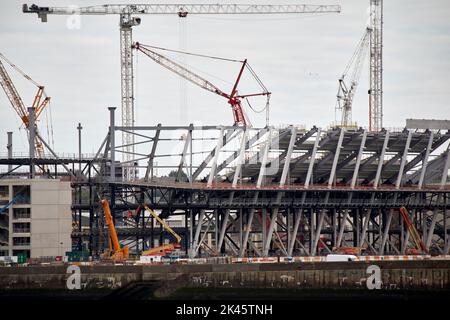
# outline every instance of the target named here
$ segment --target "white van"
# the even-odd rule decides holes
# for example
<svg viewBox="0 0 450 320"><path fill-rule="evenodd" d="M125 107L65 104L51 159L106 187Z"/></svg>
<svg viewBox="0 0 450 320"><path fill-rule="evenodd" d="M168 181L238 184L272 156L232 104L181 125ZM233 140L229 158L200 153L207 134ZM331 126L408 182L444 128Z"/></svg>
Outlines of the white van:
<svg viewBox="0 0 450 320"><path fill-rule="evenodd" d="M356 261L357 257L355 255L337 254L330 254L326 256L326 261L329 262L340 262L347 261L345 262L352 261Z"/></svg>

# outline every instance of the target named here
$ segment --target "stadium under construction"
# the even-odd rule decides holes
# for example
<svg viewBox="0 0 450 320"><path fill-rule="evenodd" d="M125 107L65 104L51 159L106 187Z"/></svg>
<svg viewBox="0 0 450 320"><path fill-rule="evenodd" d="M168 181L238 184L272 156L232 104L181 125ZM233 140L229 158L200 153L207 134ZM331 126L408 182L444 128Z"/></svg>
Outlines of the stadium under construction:
<svg viewBox="0 0 450 320"><path fill-rule="evenodd" d="M87 6L45 7L36 5L10 6L22 16L46 23L49 15L67 16L67 29L80 27L81 16L94 20L106 15L120 18L120 103L110 105L107 99L119 94L106 82L83 95L64 83L61 90L74 91L73 107L84 103L86 114L74 107L68 119L79 140L67 143L69 135L62 136L63 150L55 148L49 98L44 87L0 52L0 84L27 135L24 154L11 127L7 131L6 153L0 152L0 300L28 297L73 299L110 298L120 300L119 309L109 304L99 310L130 310L121 303L126 299L272 299L352 299L399 297L418 297L431 300L448 298L450 279L450 121L448 112L437 119L417 109L432 103L424 86L426 103L405 104L411 113L393 123L403 126L394 130L383 123L383 0L369 0L368 19L361 39L338 81L334 123L329 118L331 105L320 125L297 126L296 121L319 107L301 99L302 112L291 107L288 125L274 125L270 121L271 93L247 61L191 52L183 49L183 20L194 15L238 15L242 16L269 15L278 17L341 13L340 5L258 4L113 4ZM212 125L194 123L208 99L196 99L188 121L182 116L181 125L170 125L169 100L143 99L158 106L149 117L140 115L136 123L137 74L138 54L181 78L179 97L183 105L187 83L227 104L235 122L227 122L214 115ZM180 20L180 46L177 50L134 42L133 31L146 15L171 15ZM365 62L369 60L367 103L368 121L358 125L352 118L353 102ZM224 66L204 72L186 63L186 57L239 65L239 71L232 82L217 77ZM38 88L31 104L25 104L10 70ZM46 59L53 56L69 56L68 65L77 68L70 55L75 47L52 46L41 51ZM270 70L289 81L296 76L277 68L285 62L281 57L270 61L278 67ZM357 304L352 301L351 309L306 307L312 310L349 313ZM265 125L252 125L250 110L265 117ZM348 29L335 28L339 31L331 36L337 48ZM90 73L74 69L74 73L91 83ZM160 84L161 94L174 95L170 87ZM101 104L89 99L94 91L102 97ZM255 54L267 63L260 51L252 48L252 61ZM320 99L325 95L321 87L312 94ZM340 56L324 46L331 60ZM222 81L223 87L212 84L209 77ZM253 100L266 107L259 109L252 108ZM78 59L88 69L92 62ZM48 70L60 67L49 61ZM68 112L68 105L62 104L61 112ZM95 124L96 136L91 131L90 123ZM296 61L305 65L305 60L295 56ZM70 133L69 125L58 128ZM90 113L95 104L102 109ZM443 111L449 111L442 97ZM421 305L421 311L434 310ZM286 99L282 107L292 106ZM159 77L153 73L146 80ZM62 74L58 69L56 82Z"/></svg>
<svg viewBox="0 0 450 320"><path fill-rule="evenodd" d="M241 257L296 256L315 256L334 252L341 247L361 247L370 255L401 255L414 253L415 248L436 255L447 255L450 249L449 230L449 195L448 172L450 164L450 121L407 119L405 130L372 132L362 129L348 129L337 127L324 130L314 127L307 129L293 126L257 128L237 126L147 126L123 127L115 124L115 108L109 108L110 125L95 157L60 158L56 153L41 158L33 157L19 158L11 156L0 160L4 172L0 178L58 179L71 182L72 191L72 239L74 249L88 248L91 255L100 255L108 243L108 232L105 225L100 200L106 197L110 202L119 241L130 248L130 254L137 254L162 242L175 242L174 238L161 227L147 211L138 209L144 204L157 211L160 218L176 222L172 228L182 236L181 247L189 258L227 256ZM115 137L126 130L134 135L136 146L148 151L134 154L132 163L123 163L116 160L126 146L117 144ZM134 172L131 179L123 178L125 169ZM420 234L417 240L409 225L413 225ZM413 245L418 240L424 248ZM47 143L37 134L42 143L48 147ZM164 175L157 172L171 172Z"/></svg>

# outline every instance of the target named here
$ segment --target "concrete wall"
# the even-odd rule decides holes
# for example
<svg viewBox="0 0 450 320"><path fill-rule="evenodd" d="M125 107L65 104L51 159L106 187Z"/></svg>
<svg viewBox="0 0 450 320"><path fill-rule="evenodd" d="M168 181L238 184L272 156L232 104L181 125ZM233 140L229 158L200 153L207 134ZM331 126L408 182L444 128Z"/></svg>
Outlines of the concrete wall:
<svg viewBox="0 0 450 320"><path fill-rule="evenodd" d="M33 180L31 188L31 201L32 205L31 216L31 257L50 256L57 256L64 255L65 252L71 250L71 235L72 225L71 208L72 196L70 183L57 180Z"/></svg>
<svg viewBox="0 0 450 320"><path fill-rule="evenodd" d="M71 210L72 194L70 182L66 182L55 179L6 179L0 181L0 185L8 186L9 190L9 195L4 199L11 200L13 197L13 186L30 186L30 204L15 204L9 208L7 213L9 217L9 234L8 239L9 245L0 247L0 249L12 256L14 250L25 250L30 251L30 257L51 256L55 256L64 255L65 252L71 250L71 237L72 223ZM29 219L13 219L13 208L30 208L31 216ZM23 222L30 223L31 232L27 233L13 233L13 223ZM13 246L13 237L26 237L30 238L30 245Z"/></svg>
<svg viewBox="0 0 450 320"><path fill-rule="evenodd" d="M81 278L82 288L87 289L103 288L116 289L134 282L151 282L158 283L159 289L154 293L160 296L168 296L177 289L193 287L208 288L264 288L319 289L332 288L368 290L366 286L367 275L366 270L369 265L376 264L381 268L382 288L390 290L407 289L441 290L450 291L450 266L448 261L411 261L407 262L395 261L388 262L382 261L375 263L352 262L302 263L278 264L239 264L193 265L144 266L81 266ZM31 288L44 288L65 289L68 276L66 272L68 266L50 267L32 267L0 268L0 288L6 289Z"/></svg>

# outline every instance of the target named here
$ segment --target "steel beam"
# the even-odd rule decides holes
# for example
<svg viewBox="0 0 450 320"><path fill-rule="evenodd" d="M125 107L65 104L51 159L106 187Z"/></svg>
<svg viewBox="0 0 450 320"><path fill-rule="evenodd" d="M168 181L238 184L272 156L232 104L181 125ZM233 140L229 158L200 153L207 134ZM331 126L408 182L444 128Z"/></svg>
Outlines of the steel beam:
<svg viewBox="0 0 450 320"><path fill-rule="evenodd" d="M148 163L145 175L145 180L148 181L149 179L149 175L152 179L153 177L153 163L156 151L157 145L158 144L161 131L161 124L158 124L157 127L153 141L151 152L150 151Z"/></svg>
<svg viewBox="0 0 450 320"><path fill-rule="evenodd" d="M254 216L255 210L256 209L252 208L250 210L248 219L245 231L243 238L243 244L239 253L239 256L243 256L245 252L246 248L248 242L251 229ZM259 195L259 193L257 190L254 195L253 202L256 203L258 199Z"/></svg>
<svg viewBox="0 0 450 320"><path fill-rule="evenodd" d="M325 215L325 209L322 209L320 213L315 232L314 237L313 245L311 249L311 255L315 255L320 236L323 223Z"/></svg>
<svg viewBox="0 0 450 320"><path fill-rule="evenodd" d="M224 239L225 233L227 229L228 225L228 220L230 213L230 209L226 209L225 212L222 223L219 238L217 245L217 250L219 251L222 246L223 241ZM229 201L230 205L232 204L234 196L234 191L232 191L229 196Z"/></svg>
<svg viewBox="0 0 450 320"><path fill-rule="evenodd" d="M433 216L429 227L427 231L427 235L426 239L425 244L426 249L429 250L430 248L431 242L434 235L434 232L438 216L438 210L435 208L433 211Z"/></svg>
<svg viewBox="0 0 450 320"><path fill-rule="evenodd" d="M304 185L306 189L307 188L308 188L310 183L311 177L313 170L314 164L318 146L319 145L321 130L322 129L318 128L315 142L313 147L313 151L312 152L306 177Z"/></svg>
<svg viewBox="0 0 450 320"><path fill-rule="evenodd" d="M207 184L208 187L211 187L213 182L216 180L216 176L217 162L220 155L220 152L222 148L223 144L223 139L220 138L224 136L224 129L222 128L220 132L220 136L217 140L217 144L215 150L213 161L210 172Z"/></svg>
<svg viewBox="0 0 450 320"><path fill-rule="evenodd" d="M35 175L35 167L34 163L36 146L36 133L35 115L35 111L34 107L29 107L28 110L28 117L29 123L28 127L29 135L29 148L30 170L30 178L33 179Z"/></svg>
<svg viewBox="0 0 450 320"><path fill-rule="evenodd" d="M236 165L232 184L232 186L234 189L237 185L238 180L241 173L242 166L244 162L244 157L246 149L245 148L247 142L248 132L245 128L243 130L240 147L239 154Z"/></svg>
<svg viewBox="0 0 450 320"><path fill-rule="evenodd" d="M196 227L193 243L190 253L190 257L193 258L194 258L197 253L200 233L203 222L204 217L205 213L205 210L200 210L199 217ZM195 219L195 216L192 218Z"/></svg>
<svg viewBox="0 0 450 320"><path fill-rule="evenodd" d="M379 252L380 255L384 255L385 250L385 246L389 235L390 227L393 215L393 213L394 209L390 209L385 223L384 226L384 231L382 235L379 251Z"/></svg>
<svg viewBox="0 0 450 320"><path fill-rule="evenodd" d="M430 135L426 151L425 156L424 156L422 165L421 172L418 184L418 188L421 189L422 189L423 184L427 168L429 156L431 151L432 145L433 144L434 132L432 131L430 131Z"/></svg>
<svg viewBox="0 0 450 320"><path fill-rule="evenodd" d="M345 134L345 129L343 128L341 128L341 130L338 142L336 149L334 158L331 170L330 176L328 180L328 188L331 188L333 184L336 172L336 167L338 163L340 153L344 136Z"/></svg>
<svg viewBox="0 0 450 320"><path fill-rule="evenodd" d="M202 162L193 174L193 180L195 180L201 173L206 167L209 163L214 157L217 149L213 149L208 155ZM222 133L222 130L227 130L226 136L222 136L222 146L225 146L232 138L232 136L235 131L236 127L228 127L222 126L220 127L215 127L212 129L219 129ZM195 127L192 129L197 130L195 129L205 130L201 127L199 128ZM232 129L232 131L228 130Z"/></svg>
<svg viewBox="0 0 450 320"><path fill-rule="evenodd" d="M282 187L285 185L290 167L290 163L293 151L294 146L295 146L297 134L297 128L293 126L291 129L291 136L287 152L283 169L281 176L279 185Z"/></svg>
<svg viewBox="0 0 450 320"><path fill-rule="evenodd" d="M355 186L358 178L359 168L360 168L361 160L364 150L366 140L367 136L367 130L364 130L359 150L357 157L355 166L351 183L351 187L353 190Z"/></svg>
<svg viewBox="0 0 450 320"><path fill-rule="evenodd" d="M405 148L403 154L397 179L396 184L396 189L399 189L401 184L404 172L405 165L407 158L411 140L412 136L412 131L408 131L408 136L406 141Z"/></svg>
<svg viewBox="0 0 450 320"><path fill-rule="evenodd" d="M7 143L8 159L12 159L13 157L13 140L12 138L13 132L7 132ZM11 172L12 170L12 164L9 164L8 167L8 172Z"/></svg>
<svg viewBox="0 0 450 320"><path fill-rule="evenodd" d="M389 138L389 131L386 131L383 146L380 154L379 159L377 170L374 183L374 188L376 189L378 186L381 176L382 167L383 167L385 153L388 146Z"/></svg>
<svg viewBox="0 0 450 320"><path fill-rule="evenodd" d="M110 179L111 181L115 181L115 111L116 107L109 107L110 115L110 135L109 139L110 149L110 162L111 160L110 169Z"/></svg>
<svg viewBox="0 0 450 320"><path fill-rule="evenodd" d="M271 138L272 130L270 127L268 134L265 145L264 149L263 158L261 162L261 164L258 178L256 186L258 188L260 188L262 184L263 179L266 174L266 167L269 151L271 147Z"/></svg>
<svg viewBox="0 0 450 320"><path fill-rule="evenodd" d="M177 182L180 181L183 168L184 167L185 159L187 152L188 148L191 143L192 136L193 124L191 124L186 137L186 141L185 141L181 157L177 172L176 180Z"/></svg>
<svg viewBox="0 0 450 320"><path fill-rule="evenodd" d="M344 214L342 218L341 219L341 223L337 239L336 246L336 247L340 247L342 242L345 229L345 226L347 222L348 213L348 209L344 209ZM347 203L350 204L352 199L353 195L351 192L348 196L348 198Z"/></svg>
<svg viewBox="0 0 450 320"><path fill-rule="evenodd" d="M443 170L442 175L440 186L440 189L444 189L447 183L449 167L450 167L450 144L449 146L446 153L447 153L445 162Z"/></svg>
<svg viewBox="0 0 450 320"><path fill-rule="evenodd" d="M365 239L369 223L372 210L370 207L366 212L364 216L364 219L362 228L360 236L358 240L358 242L357 246L359 247L363 246Z"/></svg>
<svg viewBox="0 0 450 320"><path fill-rule="evenodd" d="M244 231L242 243L241 248L239 254L240 257L243 257L246 250L247 245L253 221L253 220L255 209L250 209L250 210L246 225L244 229Z"/></svg>
<svg viewBox="0 0 450 320"><path fill-rule="evenodd" d="M273 208L272 211L270 223L266 238L264 244L263 256L268 256L268 252L270 247L270 243L272 242L272 237L275 225L278 215L278 208ZM263 227L265 227L265 221L262 222Z"/></svg>

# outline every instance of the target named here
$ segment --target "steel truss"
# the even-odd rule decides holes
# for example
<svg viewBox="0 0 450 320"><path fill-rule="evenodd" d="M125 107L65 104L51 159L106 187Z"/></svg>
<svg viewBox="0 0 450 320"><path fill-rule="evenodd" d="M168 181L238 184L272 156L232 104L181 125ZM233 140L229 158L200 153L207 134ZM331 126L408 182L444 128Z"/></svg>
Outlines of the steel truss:
<svg viewBox="0 0 450 320"><path fill-rule="evenodd" d="M448 173L450 165L449 128L438 130L406 129L400 132L335 129L323 130L315 127L308 129L293 126L280 128L254 128L218 126L161 126L125 127L115 126L114 108L110 108L111 116L110 128L94 158L83 161L82 171L75 172L76 159L25 159L0 159L0 165L56 164L54 172L49 172L51 177L59 178L56 167L68 171L72 162L73 172L62 174L71 181L75 194L72 207L74 220L73 239L77 246L87 243L94 254L104 250L107 235L99 202L102 197L108 197L121 241L137 253L165 240L174 241L144 210L137 211L138 206L145 203L158 212L161 218L182 217L174 227L183 239L182 247L191 257L226 254L235 256L304 255L317 255L333 251L333 247L350 246L366 247L374 254L404 254L411 246L410 235L399 213L399 207L406 207L414 224L428 250L441 254L449 254L449 194ZM125 129L135 136L135 158L146 164L138 167L140 179L123 180L121 170L127 165L116 161L116 153L124 152L126 146L116 144L115 136L121 134Z"/></svg>

